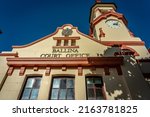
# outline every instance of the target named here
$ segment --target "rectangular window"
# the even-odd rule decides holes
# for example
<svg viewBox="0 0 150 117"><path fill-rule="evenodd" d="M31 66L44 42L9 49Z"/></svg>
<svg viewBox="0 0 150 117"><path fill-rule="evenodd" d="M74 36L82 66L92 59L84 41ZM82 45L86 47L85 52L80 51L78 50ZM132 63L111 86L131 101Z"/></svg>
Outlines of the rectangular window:
<svg viewBox="0 0 150 117"><path fill-rule="evenodd" d="M103 84L102 77L98 76L87 76L86 79L87 94L87 99L90 100L103 100L104 98L103 94L103 90L102 87L103 89Z"/></svg>
<svg viewBox="0 0 150 117"><path fill-rule="evenodd" d="M53 100L73 100L74 98L74 78L70 77L56 77L52 79L54 80L53 81L52 86L50 99Z"/></svg>
<svg viewBox="0 0 150 117"><path fill-rule="evenodd" d="M57 42L56 46L61 46L61 40L57 40Z"/></svg>
<svg viewBox="0 0 150 117"><path fill-rule="evenodd" d="M76 40L71 40L71 46L76 46Z"/></svg>
<svg viewBox="0 0 150 117"><path fill-rule="evenodd" d="M38 96L39 90L41 83L41 77L30 77L28 78L27 79L22 95L21 98L21 100L36 100Z"/></svg>
<svg viewBox="0 0 150 117"><path fill-rule="evenodd" d="M64 46L68 46L69 41L68 40L64 40Z"/></svg>

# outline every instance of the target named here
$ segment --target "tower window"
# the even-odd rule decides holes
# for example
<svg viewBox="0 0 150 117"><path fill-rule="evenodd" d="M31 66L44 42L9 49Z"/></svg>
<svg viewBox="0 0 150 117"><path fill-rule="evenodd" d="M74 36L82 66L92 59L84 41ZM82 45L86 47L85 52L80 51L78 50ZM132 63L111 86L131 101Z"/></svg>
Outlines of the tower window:
<svg viewBox="0 0 150 117"><path fill-rule="evenodd" d="M98 76L90 76L86 77L86 83L87 95L87 99L90 100L103 100L104 99L103 90L103 84L102 77Z"/></svg>
<svg viewBox="0 0 150 117"><path fill-rule="evenodd" d="M74 98L74 78L70 77L56 77L52 79L54 80L53 81L52 86L50 99L53 100L73 100Z"/></svg>
<svg viewBox="0 0 150 117"><path fill-rule="evenodd" d="M30 77L28 78L27 79L22 95L21 98L21 100L36 100L38 97L39 90L41 83L41 77Z"/></svg>

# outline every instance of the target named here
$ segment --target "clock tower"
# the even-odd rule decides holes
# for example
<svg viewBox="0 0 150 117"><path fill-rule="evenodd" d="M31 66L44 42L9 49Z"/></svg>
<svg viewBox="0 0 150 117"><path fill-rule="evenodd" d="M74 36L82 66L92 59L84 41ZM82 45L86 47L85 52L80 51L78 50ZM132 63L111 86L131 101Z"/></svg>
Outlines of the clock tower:
<svg viewBox="0 0 150 117"><path fill-rule="evenodd" d="M117 12L117 6L113 3L104 3L99 0L96 0L94 5L91 7L91 11L89 20L90 24L90 36L97 41L102 44L108 46L112 46L116 45L120 47L121 47L122 50L128 50L134 53L134 57L135 55L137 59L145 58L149 57L149 54L146 47L145 48L145 44L139 37L135 37L133 33L129 30L127 24L128 24L127 20L124 16L123 14Z"/></svg>
<svg viewBox="0 0 150 117"><path fill-rule="evenodd" d="M117 7L116 6L114 3L102 3L101 1L97 0L96 1L96 2L91 9L90 20L90 35L96 39L103 42L104 41L142 41L138 38L134 37L134 36L129 30L127 26L127 21L123 14L116 12Z"/></svg>

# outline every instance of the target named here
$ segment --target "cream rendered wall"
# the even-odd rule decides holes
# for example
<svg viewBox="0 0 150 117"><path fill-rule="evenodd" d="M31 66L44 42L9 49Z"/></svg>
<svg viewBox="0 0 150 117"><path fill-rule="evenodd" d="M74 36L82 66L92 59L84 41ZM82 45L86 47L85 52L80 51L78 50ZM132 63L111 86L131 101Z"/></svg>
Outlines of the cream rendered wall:
<svg viewBox="0 0 150 117"><path fill-rule="evenodd" d="M124 23L123 22L123 21L113 16L112 16L108 17L109 18L103 20L97 24L96 24L95 28L96 28L98 40L105 41L141 41L139 38L133 37L130 36L128 29ZM120 28L116 28L118 29L108 27L106 23L105 22L110 19L114 19L119 20L122 24ZM99 28L103 28L102 29L105 34L105 37L102 37L100 40L99 35L100 35Z"/></svg>
<svg viewBox="0 0 150 117"><path fill-rule="evenodd" d="M5 82L5 84L4 84L0 93L0 99L3 100L1 99L6 100L17 100L18 98L19 92L20 94L20 89L22 88L22 84L24 80L24 77L23 76L19 76L19 70L14 70L13 74L11 75L13 76L8 76Z"/></svg>
<svg viewBox="0 0 150 117"><path fill-rule="evenodd" d="M114 10L114 8L112 7L105 7L107 6L103 7L102 6L97 8L100 8L98 9L105 10Z"/></svg>
<svg viewBox="0 0 150 117"><path fill-rule="evenodd" d="M63 37L61 33L62 31L62 29L60 29L57 34L44 40L34 44L33 45L22 48L15 48L14 47L13 52L17 52L19 53L19 57L40 57L41 54L52 54L53 48L52 50L52 46L56 46L56 40L53 40L53 37ZM102 54L105 52L103 51L107 49L107 46L105 46L94 41L84 36L79 34L76 30L77 29L73 29L73 34L70 36L80 36L80 39L76 41L76 45L79 46L79 53L90 53L91 56L97 56L97 53ZM62 53L62 57L65 57L66 54Z"/></svg>
<svg viewBox="0 0 150 117"><path fill-rule="evenodd" d="M127 46L134 49L139 55L140 56L136 56L136 59L141 59L150 58L150 55L146 47L144 46Z"/></svg>
<svg viewBox="0 0 150 117"><path fill-rule="evenodd" d="M45 73L45 70L34 71L31 69L27 69L24 75L25 76L19 76L20 69L15 69L12 75L7 77L6 82L5 80L5 84L4 84L0 94L0 99L9 100L15 100L19 99L22 92L22 88L24 87L27 76L31 76L29 75L33 76L42 75ZM42 78L45 79L45 77ZM45 84L44 86L46 86Z"/></svg>
<svg viewBox="0 0 150 117"><path fill-rule="evenodd" d="M45 76L45 69L40 69L37 71L32 70L34 69L26 69L24 76L19 76L19 73L20 69L15 69L12 75L7 77L7 78L3 87L0 94L0 99L3 100L15 100L19 99L22 93L25 83L27 76L37 76L41 75L42 77L41 85L40 88L38 98L38 100L45 100L49 99L50 93L51 90L50 90L52 83L52 79L53 75L75 75L75 100L86 100L86 85L85 76L89 74L101 74L105 79L104 75L104 71L103 68L99 68L95 70L89 69L87 68L83 69L83 74L82 76L78 76L78 70L76 69L67 69L67 71L62 71L61 68L55 69L57 68L52 68L51 71L51 75L49 76ZM109 95L108 97L107 95L107 99L110 99Z"/></svg>
<svg viewBox="0 0 150 117"><path fill-rule="evenodd" d="M94 21L96 18L99 17L101 14L99 10L96 11L95 9L95 12L93 13L93 18L92 18ZM114 10L113 8L110 7L98 7L98 8L96 8L96 9L100 9L100 10L107 10L107 11ZM94 14L95 13L95 15ZM94 16L95 16L95 17Z"/></svg>
<svg viewBox="0 0 150 117"><path fill-rule="evenodd" d="M15 69L12 75L7 77L7 78L3 87L0 94L0 99L3 100L15 100L19 99L22 93L25 83L27 76L37 76L41 75L42 77L41 85L40 88L38 98L38 100L45 100L49 99L50 94L50 90L52 81L52 76L55 75L66 75L72 74L70 75L75 75L75 99L78 100L84 100L86 99L86 95L85 90L86 92L85 81L85 76L78 76L78 72L77 69L69 69L66 71L62 71L60 67L59 69L52 69L51 71L51 75L49 76L45 76L45 69L41 69L37 71L33 71L33 69L26 69L24 76L19 76L19 73L20 69Z"/></svg>
<svg viewBox="0 0 150 117"><path fill-rule="evenodd" d="M6 76L6 73L8 69L6 58L6 56L0 56L0 69L1 67L0 72L0 90L2 86Z"/></svg>
<svg viewBox="0 0 150 117"><path fill-rule="evenodd" d="M40 89L38 99L41 100L45 100L49 99L50 94L51 92L50 87L51 89L53 75L63 75L61 76L66 75L75 75L75 99L85 99L85 94L82 92L85 92L84 79L80 76L77 75L77 70L73 69L67 69L67 71L62 71L60 67L59 69L51 69L51 75L49 76L44 76L43 80L42 78L42 83Z"/></svg>

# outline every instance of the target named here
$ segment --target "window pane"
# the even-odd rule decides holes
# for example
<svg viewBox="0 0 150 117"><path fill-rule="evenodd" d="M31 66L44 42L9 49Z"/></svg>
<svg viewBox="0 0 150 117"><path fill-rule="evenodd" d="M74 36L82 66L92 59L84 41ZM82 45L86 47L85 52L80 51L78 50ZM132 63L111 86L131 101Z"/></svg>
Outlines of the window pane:
<svg viewBox="0 0 150 117"><path fill-rule="evenodd" d="M87 84L92 84L93 83L93 79L92 78L88 78L87 80Z"/></svg>
<svg viewBox="0 0 150 117"><path fill-rule="evenodd" d="M96 84L102 84L102 83L101 79L97 78L94 79L94 80Z"/></svg>
<svg viewBox="0 0 150 117"><path fill-rule="evenodd" d="M30 96L31 90L32 89L25 89L24 91L21 99L24 100L28 100Z"/></svg>
<svg viewBox="0 0 150 117"><path fill-rule="evenodd" d="M94 89L88 89L88 98L94 98L95 97L94 94Z"/></svg>
<svg viewBox="0 0 150 117"><path fill-rule="evenodd" d="M33 89L31 95L30 99L35 100L37 99L38 95L39 89Z"/></svg>
<svg viewBox="0 0 150 117"><path fill-rule="evenodd" d="M76 44L76 40L71 40L71 46L75 46Z"/></svg>
<svg viewBox="0 0 150 117"><path fill-rule="evenodd" d="M96 89L96 99L100 99L98 100L105 99L103 98L102 89Z"/></svg>
<svg viewBox="0 0 150 117"><path fill-rule="evenodd" d="M68 46L68 40L64 40L64 46Z"/></svg>
<svg viewBox="0 0 150 117"><path fill-rule="evenodd" d="M60 89L60 93L59 98L61 100L66 99L66 89Z"/></svg>
<svg viewBox="0 0 150 117"><path fill-rule="evenodd" d="M74 80L72 79L68 79L67 82L67 88L74 88Z"/></svg>
<svg viewBox="0 0 150 117"><path fill-rule="evenodd" d="M96 89L97 88L101 88L103 86L100 84L95 84Z"/></svg>
<svg viewBox="0 0 150 117"><path fill-rule="evenodd" d="M61 80L60 88L62 89L66 89L66 79L62 79L64 80Z"/></svg>
<svg viewBox="0 0 150 117"><path fill-rule="evenodd" d="M32 88L34 83L34 79L33 78L29 78L27 81L26 87L24 88Z"/></svg>
<svg viewBox="0 0 150 117"><path fill-rule="evenodd" d="M57 40L57 46L61 46L61 40Z"/></svg>
<svg viewBox="0 0 150 117"><path fill-rule="evenodd" d="M74 89L68 89L67 92L67 99L72 100L74 99Z"/></svg>
<svg viewBox="0 0 150 117"><path fill-rule="evenodd" d="M58 99L58 93L59 89L53 89L52 88L51 99L56 100L54 99Z"/></svg>
<svg viewBox="0 0 150 117"><path fill-rule="evenodd" d="M94 84L87 84L87 87L90 88L94 88Z"/></svg>
<svg viewBox="0 0 150 117"><path fill-rule="evenodd" d="M60 86L60 79L54 79L53 82L53 88L59 88Z"/></svg>
<svg viewBox="0 0 150 117"><path fill-rule="evenodd" d="M39 88L41 83L41 79L35 79L34 88Z"/></svg>

